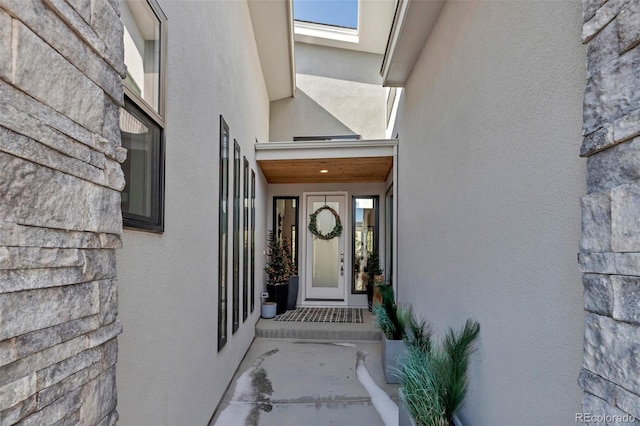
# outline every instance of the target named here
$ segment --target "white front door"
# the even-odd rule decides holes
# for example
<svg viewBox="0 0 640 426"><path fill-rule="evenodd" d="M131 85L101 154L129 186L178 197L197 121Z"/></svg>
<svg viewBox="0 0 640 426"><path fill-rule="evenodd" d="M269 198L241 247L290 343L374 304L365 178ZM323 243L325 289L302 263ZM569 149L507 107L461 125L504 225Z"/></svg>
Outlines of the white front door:
<svg viewBox="0 0 640 426"><path fill-rule="evenodd" d="M305 248L306 253L305 270L305 301L310 302L346 302L345 286L347 274L345 246L345 239L348 231L347 226L349 222L346 216L347 194L326 193L328 194L313 194L305 195L305 215L304 226L306 239ZM339 216L343 229L340 236L327 240L314 236L308 228L311 214L312 214L325 206L329 206ZM323 209L317 215L317 229L324 235L331 233L337 222L331 209Z"/></svg>

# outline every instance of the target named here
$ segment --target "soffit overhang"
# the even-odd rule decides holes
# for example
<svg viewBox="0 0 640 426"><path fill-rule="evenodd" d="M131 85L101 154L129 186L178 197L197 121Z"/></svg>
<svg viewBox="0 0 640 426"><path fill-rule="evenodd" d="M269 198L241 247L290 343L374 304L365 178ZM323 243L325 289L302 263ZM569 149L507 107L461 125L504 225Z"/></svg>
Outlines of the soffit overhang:
<svg viewBox="0 0 640 426"><path fill-rule="evenodd" d="M294 96L295 92L295 72L292 0L249 0L248 2L254 34L268 95L269 102Z"/></svg>
<svg viewBox="0 0 640 426"><path fill-rule="evenodd" d="M407 80L436 22L445 0L399 0L396 6L396 10L381 69L381 73L384 87L403 87Z"/></svg>
<svg viewBox="0 0 640 426"><path fill-rule="evenodd" d="M393 140L336 141L274 142L255 144L256 159L268 183L356 183L385 182L393 167L399 141ZM329 170L321 174L320 170Z"/></svg>

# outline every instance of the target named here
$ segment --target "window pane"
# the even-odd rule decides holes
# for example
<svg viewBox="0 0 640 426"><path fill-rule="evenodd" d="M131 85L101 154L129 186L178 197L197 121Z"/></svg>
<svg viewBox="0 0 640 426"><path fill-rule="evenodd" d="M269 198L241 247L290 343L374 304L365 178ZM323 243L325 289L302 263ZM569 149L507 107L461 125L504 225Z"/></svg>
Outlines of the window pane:
<svg viewBox="0 0 640 426"><path fill-rule="evenodd" d="M371 196L369 197L354 197L353 202L353 252L354 258L353 262L354 268L352 292L365 292L367 283L370 277L365 272L368 258L377 248L378 244L377 240L378 214L376 210L379 197Z"/></svg>
<svg viewBox="0 0 640 426"><path fill-rule="evenodd" d="M255 295L255 225L256 219L255 208L256 192L255 175L255 171L251 169L251 312L255 311L254 310L256 293Z"/></svg>
<svg viewBox="0 0 640 426"><path fill-rule="evenodd" d="M127 75L124 84L149 104L155 110L159 113L159 94L160 80L159 76L160 66L160 21L148 4L146 0L122 0L121 5L121 15L124 26L124 37L125 63L127 67Z"/></svg>
<svg viewBox="0 0 640 426"><path fill-rule="evenodd" d="M159 155L161 140L160 130L158 126L130 104L126 103L125 108L121 108L120 119L120 127L123 147L127 149L127 157L122 166L124 172L126 183L121 196L122 209L126 216L156 223L158 214L155 207L157 197L159 162Z"/></svg>

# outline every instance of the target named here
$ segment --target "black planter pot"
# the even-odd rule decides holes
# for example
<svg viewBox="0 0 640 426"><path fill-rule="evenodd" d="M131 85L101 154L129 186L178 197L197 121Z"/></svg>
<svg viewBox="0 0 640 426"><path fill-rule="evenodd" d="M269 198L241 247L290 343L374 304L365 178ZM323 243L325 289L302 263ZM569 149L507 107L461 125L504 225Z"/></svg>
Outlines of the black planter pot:
<svg viewBox="0 0 640 426"><path fill-rule="evenodd" d="M372 284L367 284L366 287L367 294L368 308L369 312L373 311L372 310L372 303L373 297L374 285Z"/></svg>
<svg viewBox="0 0 640 426"><path fill-rule="evenodd" d="M269 296L268 301L276 302L276 314L279 315L287 311L288 292L289 287L288 283L281 283L279 284L267 284L267 291Z"/></svg>
<svg viewBox="0 0 640 426"><path fill-rule="evenodd" d="M296 309L297 298L298 294L299 280L299 276L295 275L290 277L288 283L288 293L287 310L292 310Z"/></svg>

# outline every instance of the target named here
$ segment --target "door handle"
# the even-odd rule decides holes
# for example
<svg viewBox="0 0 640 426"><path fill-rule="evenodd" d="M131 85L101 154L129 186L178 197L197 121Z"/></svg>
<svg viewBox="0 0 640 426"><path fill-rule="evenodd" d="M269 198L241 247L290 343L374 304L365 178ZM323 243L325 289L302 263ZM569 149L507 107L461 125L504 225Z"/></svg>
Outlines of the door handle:
<svg viewBox="0 0 640 426"><path fill-rule="evenodd" d="M341 276L344 276L344 254L342 251L340 254L340 270Z"/></svg>

